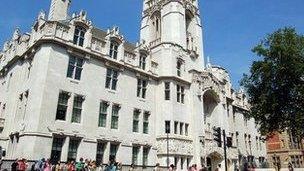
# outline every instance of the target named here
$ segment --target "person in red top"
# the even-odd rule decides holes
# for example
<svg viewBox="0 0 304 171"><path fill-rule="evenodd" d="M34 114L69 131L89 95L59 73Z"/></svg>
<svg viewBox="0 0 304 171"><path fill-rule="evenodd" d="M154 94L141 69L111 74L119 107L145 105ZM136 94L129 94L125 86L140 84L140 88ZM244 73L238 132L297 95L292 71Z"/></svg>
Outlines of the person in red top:
<svg viewBox="0 0 304 171"><path fill-rule="evenodd" d="M76 169L74 161L72 161L68 163L68 171L76 171Z"/></svg>
<svg viewBox="0 0 304 171"><path fill-rule="evenodd" d="M27 167L27 163L26 159L22 158L24 159L21 159L18 161L18 165L17 170L20 171L26 171Z"/></svg>

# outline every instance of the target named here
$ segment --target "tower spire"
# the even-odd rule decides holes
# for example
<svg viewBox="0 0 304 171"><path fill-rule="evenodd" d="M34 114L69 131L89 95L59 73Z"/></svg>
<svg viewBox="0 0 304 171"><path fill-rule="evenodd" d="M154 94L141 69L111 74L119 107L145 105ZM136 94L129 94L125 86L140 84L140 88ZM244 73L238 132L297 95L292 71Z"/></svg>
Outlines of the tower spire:
<svg viewBox="0 0 304 171"><path fill-rule="evenodd" d="M51 0L51 4L50 8L49 15L48 19L54 21L66 20L68 17L68 13L69 7L71 3L71 0Z"/></svg>

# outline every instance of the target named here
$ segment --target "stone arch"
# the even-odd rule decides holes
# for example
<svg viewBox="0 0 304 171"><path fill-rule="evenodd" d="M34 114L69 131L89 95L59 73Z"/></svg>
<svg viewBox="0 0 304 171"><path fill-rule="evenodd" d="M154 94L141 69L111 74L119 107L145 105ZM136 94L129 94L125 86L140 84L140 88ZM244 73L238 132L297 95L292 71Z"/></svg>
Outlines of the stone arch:
<svg viewBox="0 0 304 171"><path fill-rule="evenodd" d="M220 100L219 95L212 89L208 89L210 90L205 91L203 95L203 99L204 113L205 117L211 116L215 111L214 111L217 105L219 104Z"/></svg>

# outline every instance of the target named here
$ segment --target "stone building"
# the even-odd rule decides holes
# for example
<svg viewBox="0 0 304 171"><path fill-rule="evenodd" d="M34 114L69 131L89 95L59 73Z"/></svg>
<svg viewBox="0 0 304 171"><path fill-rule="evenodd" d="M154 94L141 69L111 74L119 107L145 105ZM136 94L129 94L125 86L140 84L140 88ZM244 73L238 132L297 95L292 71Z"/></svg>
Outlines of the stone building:
<svg viewBox="0 0 304 171"><path fill-rule="evenodd" d="M228 168L240 167L247 162L260 166L266 155L266 147L253 119L244 116L250 106L243 92L233 90L228 72L224 68L204 62L201 16L199 11L198 0L144 0L139 42L134 44L127 41L117 27L107 30L102 30L93 25L85 11L70 15L68 11L72 0L52 0L48 17L43 11L39 14L32 27L30 33L22 33L18 28L14 31L12 39L4 43L0 56L0 108L1 125L0 143L7 151L6 159L22 157L32 160L49 157L54 161L77 160L81 157L93 159L106 164L111 154L125 165L135 164L149 168L158 162L163 166L167 166L167 160L177 166L177 170L186 170L188 166L195 163L199 165L204 164L213 170L220 162L224 168L224 150L214 141L213 128L220 127L232 141L232 147L228 149ZM170 129L170 134L165 133L166 124Z"/></svg>
<svg viewBox="0 0 304 171"><path fill-rule="evenodd" d="M289 131L286 131L282 133L276 133L270 136L267 140L267 155L270 166L274 168L288 168L288 165L291 164L296 168L304 168L304 141L299 140L298 138L292 135Z"/></svg>

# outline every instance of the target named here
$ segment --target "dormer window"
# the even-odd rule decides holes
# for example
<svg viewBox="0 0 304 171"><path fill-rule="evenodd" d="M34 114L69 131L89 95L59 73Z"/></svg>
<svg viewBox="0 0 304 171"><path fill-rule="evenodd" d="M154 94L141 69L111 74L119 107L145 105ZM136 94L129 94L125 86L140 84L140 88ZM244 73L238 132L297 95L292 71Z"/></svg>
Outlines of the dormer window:
<svg viewBox="0 0 304 171"><path fill-rule="evenodd" d="M74 44L82 47L84 43L84 41L86 30L85 28L78 26L76 26L74 34L73 44L74 42Z"/></svg>
<svg viewBox="0 0 304 171"><path fill-rule="evenodd" d="M118 50L119 44L115 41L111 41L110 47L110 51L109 54L110 58L117 59L118 54Z"/></svg>
<svg viewBox="0 0 304 171"><path fill-rule="evenodd" d="M139 68L143 69L144 71L146 68L146 61L147 55L143 53L140 54L139 64Z"/></svg>

